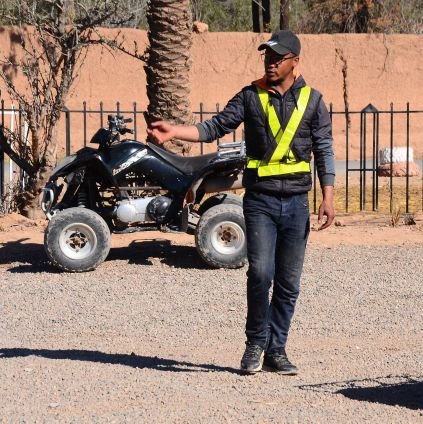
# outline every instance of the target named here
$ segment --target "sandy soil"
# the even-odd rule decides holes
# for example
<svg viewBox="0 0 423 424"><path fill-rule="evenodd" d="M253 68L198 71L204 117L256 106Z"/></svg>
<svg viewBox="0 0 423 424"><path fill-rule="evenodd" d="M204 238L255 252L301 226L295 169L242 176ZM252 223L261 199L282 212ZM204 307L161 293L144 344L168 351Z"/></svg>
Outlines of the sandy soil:
<svg viewBox="0 0 423 424"><path fill-rule="evenodd" d="M323 231L317 231L318 225L316 215L311 216L311 231L309 243L313 245L333 246L338 245L361 245L366 246L399 245L418 243L423 243L423 214L414 214L415 225L404 225L403 219L399 219L398 226L392 227L390 215L370 214L338 215L334 225ZM18 214L14 213L0 217L0 243L21 240L23 244L28 243L42 244L44 232L47 221L43 220L34 221ZM138 233L112 236L112 247L121 247L129 244L135 240L144 240L165 239L177 245L194 245L194 239L191 235L156 232Z"/></svg>
<svg viewBox="0 0 423 424"><path fill-rule="evenodd" d="M302 290L291 330L288 348L289 357L300 369L300 375L290 378L267 372L248 377L239 373L239 362L244 348L245 302L245 268L233 270L213 270L203 264L193 246L193 237L152 232L112 237L113 246L107 260L93 272L79 274L59 273L48 264L43 247L44 221L32 222L18 215L8 215L0 220L0 423L308 423L361 423L366 422L423 423L422 387L422 347L421 276L423 272L423 216L416 216L416 225L389 227L389 217L362 215L339 217L336 225L324 231L312 231L303 275Z"/></svg>

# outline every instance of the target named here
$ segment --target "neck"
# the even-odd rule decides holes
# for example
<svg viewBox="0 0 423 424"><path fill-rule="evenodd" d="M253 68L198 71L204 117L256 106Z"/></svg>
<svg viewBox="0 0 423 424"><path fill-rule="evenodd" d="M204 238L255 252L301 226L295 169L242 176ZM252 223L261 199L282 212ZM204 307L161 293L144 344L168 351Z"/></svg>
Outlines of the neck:
<svg viewBox="0 0 423 424"><path fill-rule="evenodd" d="M277 81L276 83L272 85L273 87L274 88L283 94L292 86L295 81L295 79L294 75L290 75L285 78L285 79Z"/></svg>

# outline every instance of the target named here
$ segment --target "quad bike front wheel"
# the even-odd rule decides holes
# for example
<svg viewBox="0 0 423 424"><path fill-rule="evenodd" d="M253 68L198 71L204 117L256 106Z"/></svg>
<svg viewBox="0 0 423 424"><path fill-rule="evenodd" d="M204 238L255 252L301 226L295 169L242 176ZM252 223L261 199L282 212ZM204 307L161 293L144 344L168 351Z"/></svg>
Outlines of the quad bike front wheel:
<svg viewBox="0 0 423 424"><path fill-rule="evenodd" d="M51 219L45 233L44 242L45 249L48 256L52 263L63 271L72 272L83 272L95 269L101 263L106 259L110 249L110 231L106 223L101 216L91 210L83 208L78 207L67 209L59 212Z"/></svg>
<svg viewBox="0 0 423 424"><path fill-rule="evenodd" d="M200 219L196 229L195 239L198 252L204 261L213 268L238 268L243 266L247 262L246 251L245 223L241 206L230 204L221 204L210 208L204 212Z"/></svg>

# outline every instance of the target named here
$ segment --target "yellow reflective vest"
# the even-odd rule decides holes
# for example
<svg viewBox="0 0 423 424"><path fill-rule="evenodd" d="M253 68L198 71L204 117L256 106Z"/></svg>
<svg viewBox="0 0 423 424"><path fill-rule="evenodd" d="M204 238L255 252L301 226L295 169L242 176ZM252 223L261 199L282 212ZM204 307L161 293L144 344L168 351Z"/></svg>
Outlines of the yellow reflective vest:
<svg viewBox="0 0 423 424"><path fill-rule="evenodd" d="M257 168L258 176L261 177L310 172L310 162L302 161L297 161L290 148L291 143L300 124L308 104L311 92L311 87L305 86L301 88L296 108L294 110L284 131L280 123L274 107L271 101L269 92L257 86L259 99L268 120L271 131L276 141L277 145L269 161L266 163L260 160L253 159L249 159L247 163L247 168Z"/></svg>

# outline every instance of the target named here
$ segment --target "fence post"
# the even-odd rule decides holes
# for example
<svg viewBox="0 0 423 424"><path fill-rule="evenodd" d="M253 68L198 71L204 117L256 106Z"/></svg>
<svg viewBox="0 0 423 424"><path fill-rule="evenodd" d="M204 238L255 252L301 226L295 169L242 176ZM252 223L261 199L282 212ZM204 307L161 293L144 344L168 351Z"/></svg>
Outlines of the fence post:
<svg viewBox="0 0 423 424"><path fill-rule="evenodd" d="M200 102L200 122L203 122L204 118L203 117L203 104L204 103ZM204 152L204 143L202 143L204 142L200 143L200 154L202 155Z"/></svg>
<svg viewBox="0 0 423 424"><path fill-rule="evenodd" d="M104 123L104 119L103 114L104 116L103 107L103 102L101 101L99 105L100 107L100 125L103 129Z"/></svg>
<svg viewBox="0 0 423 424"><path fill-rule="evenodd" d="M70 126L70 112L68 108L64 106L63 110L65 113L65 129L66 135L65 133L66 149L66 156L70 156L71 146Z"/></svg>
<svg viewBox="0 0 423 424"><path fill-rule="evenodd" d="M137 139L137 103L135 102L133 102L133 119L134 137L136 141Z"/></svg>
<svg viewBox="0 0 423 424"><path fill-rule="evenodd" d="M377 170L378 162L377 160L379 140L379 112L372 104L368 104L360 113L360 164L359 168L360 176L360 210L366 210L366 175L368 171L372 171L372 210L374 211L378 208L377 188L378 183ZM367 168L367 115L371 114L373 119L372 122L372 168Z"/></svg>
<svg viewBox="0 0 423 424"><path fill-rule="evenodd" d="M410 111L409 102L407 102L406 107L406 150L407 148L406 155L406 213L409 213L409 176L410 168L409 164L410 154L409 149L410 151Z"/></svg>
<svg viewBox="0 0 423 424"><path fill-rule="evenodd" d="M83 101L83 139L84 147L86 147L87 141L87 105L86 101Z"/></svg>
<svg viewBox="0 0 423 424"><path fill-rule="evenodd" d="M393 192L394 191L393 184L393 153L394 125L394 115L393 104L391 101L390 106L390 213L394 212L393 211L393 205L394 201Z"/></svg>

